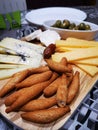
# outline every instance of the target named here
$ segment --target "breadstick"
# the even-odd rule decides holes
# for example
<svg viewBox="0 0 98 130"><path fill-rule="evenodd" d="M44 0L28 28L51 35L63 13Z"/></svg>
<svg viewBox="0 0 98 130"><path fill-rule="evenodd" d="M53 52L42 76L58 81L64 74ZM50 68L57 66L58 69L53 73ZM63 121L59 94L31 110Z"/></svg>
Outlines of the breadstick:
<svg viewBox="0 0 98 130"><path fill-rule="evenodd" d="M6 97L5 101L5 105L8 106L12 105L16 100L16 98L17 100L19 96L22 95L23 95L23 92L24 94L27 89L23 88L25 89L21 89L13 93L7 97ZM46 85L50 85L48 84L52 82L57 78L58 74L54 72L52 76L49 81L47 81ZM39 84L41 85L44 85L45 81L44 83ZM38 84L37 84L38 86L40 85ZM36 86L36 85L35 84L35 86ZM33 86L32 87L33 89Z"/></svg>
<svg viewBox="0 0 98 130"><path fill-rule="evenodd" d="M67 57L63 57L60 62L62 65L67 66L68 62L66 58Z"/></svg>
<svg viewBox="0 0 98 130"><path fill-rule="evenodd" d="M6 98L4 102L5 105L8 106L12 105L13 102L15 102L19 95L17 92L15 92L13 93L7 97Z"/></svg>
<svg viewBox="0 0 98 130"><path fill-rule="evenodd" d="M6 106L10 106L11 105L18 99L19 95L22 95L23 91L24 93L25 91L26 90L22 89L18 91L16 91L10 95L6 97L5 101L4 102Z"/></svg>
<svg viewBox="0 0 98 130"><path fill-rule="evenodd" d="M57 81L55 81L49 85L49 86L45 88L44 93L45 96L51 96L56 93L57 90L59 85L57 84L59 84L61 79L59 78L57 79L55 80ZM60 62L61 65L67 66L67 59L64 57L63 57ZM69 83L69 78L67 82ZM72 68L71 67L71 69L72 69ZM72 73L72 72L71 71L71 73Z"/></svg>
<svg viewBox="0 0 98 130"><path fill-rule="evenodd" d="M66 66L72 71L70 72L66 72L67 80L67 85L69 85L72 80L73 76L73 69L71 64L69 64L66 58L67 57L63 57L60 62L61 64Z"/></svg>
<svg viewBox="0 0 98 130"><path fill-rule="evenodd" d="M79 73L80 72L76 71L74 77L73 75L73 79L68 89L68 93L67 104L70 104L77 94L79 90L80 82Z"/></svg>
<svg viewBox="0 0 98 130"><path fill-rule="evenodd" d="M69 73L66 73L67 81L67 85L69 86L72 81L73 77L73 72Z"/></svg>
<svg viewBox="0 0 98 130"><path fill-rule="evenodd" d="M14 74L12 77L4 86L0 91L0 97L3 97L4 96L9 92L15 88L15 84L20 82L24 79L26 78L29 73L29 70L27 69L25 70L24 70Z"/></svg>
<svg viewBox="0 0 98 130"><path fill-rule="evenodd" d="M22 111L29 111L40 110L49 108L57 104L56 97L52 97L48 98L36 99L31 101L26 104L21 108L19 109Z"/></svg>
<svg viewBox="0 0 98 130"><path fill-rule="evenodd" d="M54 73L51 78L50 79L50 80L45 81L31 86L31 87L24 88L19 90L18 90L17 94L18 92L18 96L16 100L14 100L16 101L12 103L11 106L10 106L6 109L6 113L7 113L17 110L28 102L32 99L33 99L39 95L45 88L46 87L53 81L54 81L57 76L58 75L54 75ZM8 98L6 102L9 102ZM21 95L20 93L21 90ZM11 94L10 97L11 99Z"/></svg>
<svg viewBox="0 0 98 130"><path fill-rule="evenodd" d="M50 79L51 83L55 81L59 76L59 74L55 72L53 72L52 77Z"/></svg>
<svg viewBox="0 0 98 130"><path fill-rule="evenodd" d="M30 73L30 76L32 74L45 72L49 70L49 67L47 66L40 66L42 67L35 68L31 68L29 69Z"/></svg>
<svg viewBox="0 0 98 130"><path fill-rule="evenodd" d="M54 95L56 93L59 86L60 85L61 77L58 77L57 79L48 86L45 88L43 92L46 97L48 97Z"/></svg>
<svg viewBox="0 0 98 130"><path fill-rule="evenodd" d="M57 101L58 106L61 107L65 107L66 105L67 97L68 93L67 82L67 78L65 74L63 74L61 78L61 81L59 86L58 87L56 95Z"/></svg>
<svg viewBox="0 0 98 130"><path fill-rule="evenodd" d="M52 75L52 71L48 70L50 71L42 72L44 73L35 74L31 75L21 82L15 85L16 88L21 88L28 87L37 83L43 82L49 79Z"/></svg>
<svg viewBox="0 0 98 130"><path fill-rule="evenodd" d="M21 114L21 117L26 120L33 122L42 124L49 123L50 123L57 120L58 119L63 116L70 111L70 110L69 106L67 106L63 108L53 108L49 109L39 110L31 112L28 112Z"/></svg>
<svg viewBox="0 0 98 130"><path fill-rule="evenodd" d="M60 63L53 61L50 59L45 59L45 60L47 63L50 69L52 69L52 70L57 72L60 73L70 72L71 71L67 66L63 65Z"/></svg>

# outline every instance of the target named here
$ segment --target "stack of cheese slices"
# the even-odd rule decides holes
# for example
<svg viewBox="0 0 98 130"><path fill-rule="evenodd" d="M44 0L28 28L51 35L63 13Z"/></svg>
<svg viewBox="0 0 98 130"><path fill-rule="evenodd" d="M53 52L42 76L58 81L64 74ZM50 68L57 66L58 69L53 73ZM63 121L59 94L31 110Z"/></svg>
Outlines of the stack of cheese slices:
<svg viewBox="0 0 98 130"><path fill-rule="evenodd" d="M25 41L17 40L19 39L10 38L6 37L8 38L4 38L0 43L0 79L8 78L12 76L12 74L13 74L19 71L29 68L33 67L36 68L34 67L39 67L41 64L43 59L43 55L44 47L42 46L31 43Z"/></svg>
<svg viewBox="0 0 98 130"><path fill-rule="evenodd" d="M77 66L87 73L91 76L93 76L97 74L98 72L98 42L96 41L92 41L82 40L74 38L68 38L65 40L57 40L56 43L56 53L52 55L52 59L55 61L59 62L62 58L62 57L66 57L68 61L69 62L76 65Z"/></svg>

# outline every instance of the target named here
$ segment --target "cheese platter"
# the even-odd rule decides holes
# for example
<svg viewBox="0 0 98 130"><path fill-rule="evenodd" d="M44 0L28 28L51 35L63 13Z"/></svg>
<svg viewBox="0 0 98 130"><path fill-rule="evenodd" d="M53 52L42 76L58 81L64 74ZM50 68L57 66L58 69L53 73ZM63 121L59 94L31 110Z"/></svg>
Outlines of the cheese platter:
<svg viewBox="0 0 98 130"><path fill-rule="evenodd" d="M80 56L75 56L80 58L79 59L79 60L76 59L70 60L72 57L71 55L70 59L67 58L69 64L71 62L74 72L78 71L80 74L80 87L78 93L70 105L70 112L69 112L60 118L50 123L43 124L39 123L31 122L32 121L27 121L21 117L21 111L13 111L8 113L5 111L6 109L5 101L9 94L5 96L0 98L0 112L9 120L20 127L24 129L30 130L33 129L35 130L40 129L45 130L43 129L52 130L59 129L71 116L78 106L82 101L84 98L92 88L95 83L98 79L98 71L97 62L94 63L96 64L91 65L91 67L96 67L95 74L90 70L87 69L90 68L90 64L89 66L88 61L85 62L85 59L86 60L89 60L88 57L81 55L82 58L78 57ZM1 48L5 48L9 50L11 50L10 53L6 55L6 53L2 54L0 54L1 55L0 62L2 63L0 66L1 66L2 69L2 65L3 64L5 64L5 67L3 67L3 71L1 68L0 70L2 74L1 76L0 84L0 89L2 89L6 83L8 83L12 77L11 76L16 73L25 70L33 68L37 68L44 65L47 65L47 61L46 63L43 59L43 54L46 47L42 44L43 45L37 45L32 43L32 44L26 41L17 40L12 38L5 38L0 42L0 46ZM98 56L98 51L97 51L93 53L91 47L92 46L86 48L86 50L88 50L92 52L92 54L91 55L87 54L89 55L89 58L97 58ZM57 51L52 55L53 61L55 60L57 63L60 61L59 56L55 54L63 53L60 51L61 52ZM77 50L70 50L72 51L64 52L65 53L70 53L66 55L68 55L77 53ZM94 50L97 50L98 48L97 42L94 42L95 47ZM24 59L25 56L26 61L24 64L21 59L18 59L19 57ZM83 68L85 67L81 67L84 65L88 65L85 70ZM7 56L4 61L4 57L1 56L6 56L8 55L8 60L7 60ZM78 48L79 49L78 53L79 55L79 50L81 54L81 50L82 49ZM5 78L3 77L2 76L5 72ZM57 44L56 45L56 49L58 49L59 50ZM54 54L56 58L53 58ZM41 98L43 98L43 95L41 95ZM87 42L89 41L84 40ZM56 61L57 58L58 60L58 61ZM61 56L63 55L61 54L60 54ZM29 61L27 60L28 58L29 60ZM83 61L84 61L84 63L82 63ZM72 56L75 57L74 55ZM9 75L6 74L8 73ZM20 90L15 90L18 91ZM25 48L25 52L24 50ZM34 61L33 59L34 57Z"/></svg>

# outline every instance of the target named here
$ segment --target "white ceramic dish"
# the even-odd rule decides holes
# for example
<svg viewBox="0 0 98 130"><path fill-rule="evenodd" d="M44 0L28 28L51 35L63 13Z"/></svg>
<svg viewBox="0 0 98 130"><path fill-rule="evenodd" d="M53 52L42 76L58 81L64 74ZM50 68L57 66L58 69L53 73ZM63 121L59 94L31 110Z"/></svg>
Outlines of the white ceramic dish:
<svg viewBox="0 0 98 130"><path fill-rule="evenodd" d="M47 20L49 21L45 21L43 24L44 28L47 29L54 30L59 33L62 39L66 39L68 37L73 37L87 40L91 40L96 39L96 38L98 34L98 25L94 24L90 22L86 22L79 20L70 20L71 24L73 21L77 26L80 22L81 23L89 24L91 28L91 30L74 30L64 29L52 27L51 26L57 21L53 20Z"/></svg>
<svg viewBox="0 0 98 130"><path fill-rule="evenodd" d="M26 18L27 21L34 24L41 25L42 25L44 21L54 19L54 20L59 19L69 19L67 18L71 19L69 18L74 19L82 20L86 19L87 16L86 13L78 9L65 7L49 7L47 8L42 8L33 10L27 13L25 18Z"/></svg>

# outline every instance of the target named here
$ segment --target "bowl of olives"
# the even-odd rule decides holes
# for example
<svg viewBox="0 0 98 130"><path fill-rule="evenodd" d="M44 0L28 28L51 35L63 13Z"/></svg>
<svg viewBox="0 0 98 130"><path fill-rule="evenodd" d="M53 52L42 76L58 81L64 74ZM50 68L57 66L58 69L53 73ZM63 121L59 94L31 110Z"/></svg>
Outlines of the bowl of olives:
<svg viewBox="0 0 98 130"><path fill-rule="evenodd" d="M98 33L98 25L97 25L93 23L84 21L76 20L71 20L66 19L62 20L49 20L44 22L43 25L45 29L48 29L53 30L59 33L62 39L66 39L68 37L73 37L82 39L91 40L95 39Z"/></svg>

